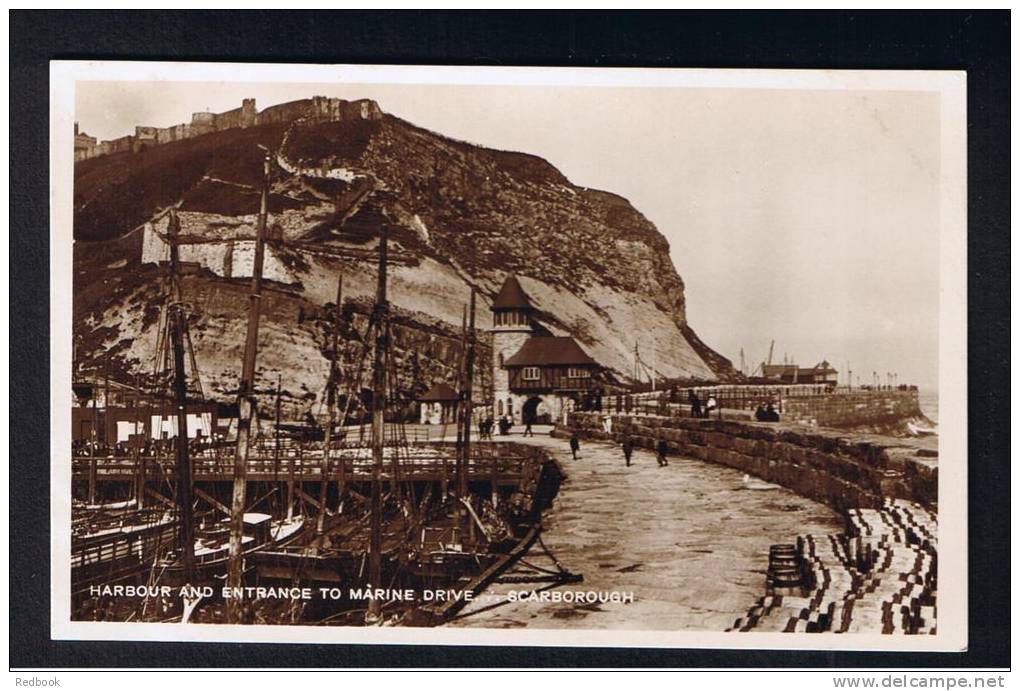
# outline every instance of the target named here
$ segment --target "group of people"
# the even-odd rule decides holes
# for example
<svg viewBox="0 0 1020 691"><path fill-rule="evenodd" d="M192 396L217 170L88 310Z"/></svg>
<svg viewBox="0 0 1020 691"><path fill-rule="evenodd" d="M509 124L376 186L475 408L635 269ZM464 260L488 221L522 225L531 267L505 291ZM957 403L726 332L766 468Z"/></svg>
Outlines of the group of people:
<svg viewBox="0 0 1020 691"><path fill-rule="evenodd" d="M490 416L478 422L479 438L491 440L494 427L498 427L499 435L504 436L509 435L514 423L512 419L506 415L502 415L497 422ZM535 436L532 427L534 423L534 417L525 417L523 421L525 428L521 436Z"/></svg>
<svg viewBox="0 0 1020 691"><path fill-rule="evenodd" d="M129 455L129 451L125 444L119 442L113 445L98 441L74 440L72 443L72 456L79 457L89 457L93 456L102 457L123 457Z"/></svg>
<svg viewBox="0 0 1020 691"><path fill-rule="evenodd" d="M664 467L669 465L667 456L670 451L668 443L660 436L656 442L655 447L657 466ZM625 432L621 444L621 448L624 456L625 464L629 468L632 464L632 457L635 446L634 439L630 434ZM569 446L574 460L577 460L580 449L579 439L576 432L573 432L569 441Z"/></svg>
<svg viewBox="0 0 1020 691"><path fill-rule="evenodd" d="M755 411L755 420L761 422L780 422L780 417L774 406L771 402L762 402L757 407Z"/></svg>
<svg viewBox="0 0 1020 691"><path fill-rule="evenodd" d="M688 392L688 401L691 411L691 417L696 418L706 418L719 408L718 404L714 396L710 395L704 404L695 392L692 390Z"/></svg>
<svg viewBox="0 0 1020 691"><path fill-rule="evenodd" d="M135 455L135 451L126 442L118 442L111 444L98 440L93 441L81 439L72 440L72 457L127 457ZM176 451L177 436L173 437L157 439L147 439L138 451L138 455L146 457L153 457L170 455ZM215 446L214 441L206 437L197 437L189 440L188 445L190 454L197 454Z"/></svg>

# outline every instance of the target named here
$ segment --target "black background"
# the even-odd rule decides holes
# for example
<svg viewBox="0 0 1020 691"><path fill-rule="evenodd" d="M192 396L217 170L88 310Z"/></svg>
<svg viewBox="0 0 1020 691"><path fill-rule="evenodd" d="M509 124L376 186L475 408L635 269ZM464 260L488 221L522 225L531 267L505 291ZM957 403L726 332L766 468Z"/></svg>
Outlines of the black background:
<svg viewBox="0 0 1020 691"><path fill-rule="evenodd" d="M1009 663L1009 196L1009 12L510 12L10 12L11 257L10 660L11 667L266 666L543 666L618 666L1007 667ZM968 71L969 529L969 651L961 654L480 647L59 642L49 640L49 468L48 63L49 59L110 59L419 64L692 67L952 69ZM942 409L943 421L961 411ZM943 463L961 463L964 459L942 458Z"/></svg>

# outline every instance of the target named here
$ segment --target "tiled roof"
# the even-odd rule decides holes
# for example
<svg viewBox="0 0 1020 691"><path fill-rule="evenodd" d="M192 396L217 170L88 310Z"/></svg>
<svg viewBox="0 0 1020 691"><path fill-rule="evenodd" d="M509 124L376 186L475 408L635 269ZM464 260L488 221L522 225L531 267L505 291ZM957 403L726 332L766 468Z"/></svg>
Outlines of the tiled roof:
<svg viewBox="0 0 1020 691"><path fill-rule="evenodd" d="M572 337L534 336L527 340L518 352L504 362L504 366L578 365L597 365L598 363L585 353L579 344Z"/></svg>
<svg viewBox="0 0 1020 691"><path fill-rule="evenodd" d="M440 382L432 386L426 393L421 396L418 400L424 402L435 402L456 401L459 397L455 390L445 383Z"/></svg>

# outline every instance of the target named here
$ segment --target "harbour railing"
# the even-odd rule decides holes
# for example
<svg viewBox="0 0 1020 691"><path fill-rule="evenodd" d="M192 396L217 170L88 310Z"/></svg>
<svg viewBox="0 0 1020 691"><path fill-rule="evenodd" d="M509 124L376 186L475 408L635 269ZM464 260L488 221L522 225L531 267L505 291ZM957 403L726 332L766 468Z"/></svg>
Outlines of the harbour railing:
<svg viewBox="0 0 1020 691"><path fill-rule="evenodd" d="M72 472L75 477L88 477L91 486L102 480L129 480L144 475L146 479L173 479L176 462L172 456L158 457L72 457ZM299 481L317 481L323 478L323 453L314 454L308 453L290 456L254 455L249 457L246 468L250 480L286 481L292 476ZM456 460L452 454L439 451L411 456L390 454L383 462L383 478L389 478L394 471L405 480L451 478L455 472ZM496 476L510 481L521 477L531 457L522 455L479 455L469 458L467 470L469 476L491 477ZM370 455L353 457L335 449L330 455L325 472L327 479L339 478L341 474L354 481L372 478L373 460ZM224 481L233 479L234 457L199 456L191 458L193 479L197 481Z"/></svg>

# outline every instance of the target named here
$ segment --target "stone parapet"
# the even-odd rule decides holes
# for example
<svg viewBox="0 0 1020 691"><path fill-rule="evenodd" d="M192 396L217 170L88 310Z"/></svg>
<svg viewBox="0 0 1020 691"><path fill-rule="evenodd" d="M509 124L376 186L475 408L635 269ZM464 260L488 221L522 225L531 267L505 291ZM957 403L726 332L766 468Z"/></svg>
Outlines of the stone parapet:
<svg viewBox="0 0 1020 691"><path fill-rule="evenodd" d="M922 417L917 390L872 390L870 391L834 392L816 396L791 396L783 399L783 414L792 420L815 426L830 427L847 427L892 422Z"/></svg>

